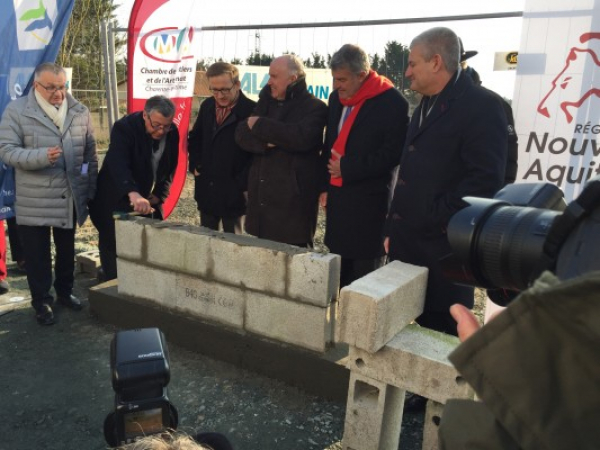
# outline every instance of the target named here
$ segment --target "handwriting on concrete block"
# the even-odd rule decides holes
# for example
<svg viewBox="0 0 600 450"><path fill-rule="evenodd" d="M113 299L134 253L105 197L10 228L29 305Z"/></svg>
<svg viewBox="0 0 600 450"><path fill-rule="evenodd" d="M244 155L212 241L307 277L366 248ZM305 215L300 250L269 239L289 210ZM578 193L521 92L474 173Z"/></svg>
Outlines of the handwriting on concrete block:
<svg viewBox="0 0 600 450"><path fill-rule="evenodd" d="M215 305L225 308L230 308L230 309L235 307L235 302L222 296L217 296L212 293L208 291L201 291L191 288L184 288L186 298L190 298L194 300L198 300L204 302L208 304Z"/></svg>

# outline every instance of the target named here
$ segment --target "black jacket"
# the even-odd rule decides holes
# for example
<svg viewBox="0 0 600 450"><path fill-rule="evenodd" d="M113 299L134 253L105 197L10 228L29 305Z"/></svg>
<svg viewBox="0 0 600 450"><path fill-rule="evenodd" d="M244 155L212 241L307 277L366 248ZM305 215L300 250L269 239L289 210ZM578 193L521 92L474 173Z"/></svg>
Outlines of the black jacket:
<svg viewBox="0 0 600 450"><path fill-rule="evenodd" d="M507 153L507 125L506 116L497 94L473 84L471 78L462 73L456 82L452 79L438 96L429 114L419 127L423 103L415 110L410 124L388 220L388 230L390 238L390 259L427 267L429 271L425 307L427 311L447 311L451 304L459 302L468 307L473 305L473 289L456 286L443 274L439 259L452 253L445 231L451 216L467 204L461 199L466 196L491 197L503 186Z"/></svg>
<svg viewBox="0 0 600 450"><path fill-rule="evenodd" d="M246 202L243 194L247 189L248 172L252 158L251 154L244 151L235 141L235 130L238 123L247 118L257 103L247 98L240 90L237 103L221 126L217 126L215 113L216 103L214 98L208 98L202 104L195 123L189 137L188 147L190 172L196 171L200 174L195 179L195 199L201 212L207 213L215 216L229 218L239 217L245 214Z"/></svg>
<svg viewBox="0 0 600 450"><path fill-rule="evenodd" d="M341 160L342 186L336 187L329 184L329 174L326 175L325 188L328 192L326 232L325 241L331 252L353 259L372 259L383 255L384 226L391 198L395 169L399 163L408 125L408 103L396 89L391 89L365 102L359 111L348 137L345 154ZM329 98L329 117L325 141L328 158L338 134L338 126L343 108L336 91Z"/></svg>
<svg viewBox="0 0 600 450"><path fill-rule="evenodd" d="M158 165L156 183L154 179L151 160L152 148L152 139L146 131L142 112L136 112L122 118L115 123L111 132L109 148L104 159L98 177L97 193L91 206L91 216L112 216L113 211L132 211L128 196L129 192L135 191L145 198L152 194L159 198L162 204L169 194L171 184L178 160L179 134L177 129L174 125L167 134L165 148Z"/></svg>
<svg viewBox="0 0 600 450"><path fill-rule="evenodd" d="M257 106L252 115L261 117L250 130L245 120L237 127L236 140L242 148L254 154L248 181L248 204L245 230L258 237L286 243L299 244L312 242L316 226L320 178L325 162L322 157L323 130L326 122L327 108L325 104L308 92L304 78L288 87L286 99L282 101L272 98L269 86L265 86L261 92ZM267 145L274 144L274 148Z"/></svg>

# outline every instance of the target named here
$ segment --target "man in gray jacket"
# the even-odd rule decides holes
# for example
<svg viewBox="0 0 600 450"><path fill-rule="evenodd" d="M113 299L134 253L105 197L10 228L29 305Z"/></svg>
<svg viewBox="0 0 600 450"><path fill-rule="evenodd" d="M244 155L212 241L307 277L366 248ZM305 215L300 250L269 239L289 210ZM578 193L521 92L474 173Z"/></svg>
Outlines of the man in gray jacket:
<svg viewBox="0 0 600 450"><path fill-rule="evenodd" d="M52 63L43 63L36 67L33 86L28 95L14 101L7 106L0 123L0 160L15 168L16 182L16 217L23 240L25 257L27 263L27 277L37 321L44 326L55 323L52 306L54 299L50 292L52 284L52 263L49 237L52 233L56 250L54 287L58 303L77 311L82 309L81 301L72 295L74 276L74 241L76 224L82 225L88 216L88 201L94 197L98 167L96 148L89 110L66 92L66 75L63 68Z"/></svg>

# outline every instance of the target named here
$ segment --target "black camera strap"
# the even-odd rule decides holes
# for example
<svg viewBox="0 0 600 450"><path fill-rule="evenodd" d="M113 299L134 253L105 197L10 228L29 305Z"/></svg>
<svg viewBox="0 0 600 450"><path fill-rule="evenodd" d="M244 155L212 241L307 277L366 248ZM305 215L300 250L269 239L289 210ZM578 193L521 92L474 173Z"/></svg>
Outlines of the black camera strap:
<svg viewBox="0 0 600 450"><path fill-rule="evenodd" d="M545 270L554 270L557 258L562 245L570 234L580 222L585 217L593 211L600 203L600 176L596 176L589 181L579 196L567 206L563 213L554 220L551 226L544 244L543 250L543 254L534 272L532 281L536 278Z"/></svg>

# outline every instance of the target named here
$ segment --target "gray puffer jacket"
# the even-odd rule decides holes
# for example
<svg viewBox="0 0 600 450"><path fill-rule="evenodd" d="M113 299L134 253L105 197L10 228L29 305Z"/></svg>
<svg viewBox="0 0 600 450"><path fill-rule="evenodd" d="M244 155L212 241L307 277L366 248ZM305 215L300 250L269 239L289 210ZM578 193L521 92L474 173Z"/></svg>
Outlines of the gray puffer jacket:
<svg viewBox="0 0 600 450"><path fill-rule="evenodd" d="M16 182L16 216L18 225L41 226L49 226L63 228L72 228L75 216L80 227L88 216L87 202L95 196L98 165L95 140L89 110L82 104L68 94L66 99L68 107L63 134L37 104L33 88L27 97L23 97L12 102L7 106L0 122L0 159L5 163L15 168ZM54 166L50 164L47 154L48 148L59 145L64 153Z"/></svg>

